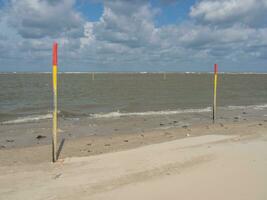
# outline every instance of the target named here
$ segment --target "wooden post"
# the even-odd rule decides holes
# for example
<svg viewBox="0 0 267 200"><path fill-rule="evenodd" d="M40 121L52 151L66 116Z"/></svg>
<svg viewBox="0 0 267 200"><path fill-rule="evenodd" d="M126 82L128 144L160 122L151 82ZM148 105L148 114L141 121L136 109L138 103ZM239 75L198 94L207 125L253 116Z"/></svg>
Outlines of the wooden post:
<svg viewBox="0 0 267 200"><path fill-rule="evenodd" d="M53 127L52 144L52 161L55 162L57 161L57 52L58 44L55 42L53 45L53 68L52 72L53 82Z"/></svg>
<svg viewBox="0 0 267 200"><path fill-rule="evenodd" d="M214 92L213 107L213 123L215 123L216 117L216 111L217 107L216 109L217 103L217 87L218 71L218 66L216 63L214 66Z"/></svg>
<svg viewBox="0 0 267 200"><path fill-rule="evenodd" d="M166 80L166 72L164 72L163 77L164 80Z"/></svg>
<svg viewBox="0 0 267 200"><path fill-rule="evenodd" d="M95 75L93 71L92 73L92 78L93 82L95 78Z"/></svg>

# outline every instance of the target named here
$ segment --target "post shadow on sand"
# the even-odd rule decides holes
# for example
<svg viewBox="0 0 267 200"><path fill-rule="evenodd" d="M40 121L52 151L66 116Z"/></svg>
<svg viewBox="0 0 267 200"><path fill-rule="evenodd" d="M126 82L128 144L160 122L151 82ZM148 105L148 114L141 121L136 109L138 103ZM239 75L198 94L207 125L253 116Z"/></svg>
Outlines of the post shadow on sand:
<svg viewBox="0 0 267 200"><path fill-rule="evenodd" d="M57 159L58 159L63 148L65 140L65 138L62 138L62 139L59 146L57 153L56 157L57 155Z"/></svg>

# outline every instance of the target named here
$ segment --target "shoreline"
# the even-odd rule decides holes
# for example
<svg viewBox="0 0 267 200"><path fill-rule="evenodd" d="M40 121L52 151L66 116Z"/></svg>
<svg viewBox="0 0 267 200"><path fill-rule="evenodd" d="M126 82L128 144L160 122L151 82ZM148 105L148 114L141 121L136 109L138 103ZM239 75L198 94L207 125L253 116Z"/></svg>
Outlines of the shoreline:
<svg viewBox="0 0 267 200"><path fill-rule="evenodd" d="M208 125L212 124L211 112L193 112L168 114L164 112L165 113L154 115L129 115L110 117L91 118L85 117L74 119L62 116L59 119L59 130L58 128L59 141L64 138L67 141L76 140L80 138L114 137L122 135L138 135L149 132L167 131L170 129L191 129L191 127ZM37 122L33 122L9 124L0 124L0 150L35 146L50 145L51 141L52 125L52 119L45 119ZM226 124L247 123L255 122L264 123L267 121L267 107L265 106L233 106L226 109L219 108L216 123L222 125Z"/></svg>

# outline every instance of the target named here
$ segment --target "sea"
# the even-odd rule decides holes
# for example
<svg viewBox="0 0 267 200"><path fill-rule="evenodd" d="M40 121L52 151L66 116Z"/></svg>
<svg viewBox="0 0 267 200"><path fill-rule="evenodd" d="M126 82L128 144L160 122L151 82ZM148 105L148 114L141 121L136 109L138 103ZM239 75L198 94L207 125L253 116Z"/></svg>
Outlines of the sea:
<svg viewBox="0 0 267 200"><path fill-rule="evenodd" d="M210 112L213 102L213 73L151 73L143 72L141 73L59 73L58 78L58 99L59 117L72 119L77 119L85 117L94 118L108 118L140 115L167 115L183 113L191 113ZM52 78L51 73L0 73L0 124L11 124L31 122L37 122L41 120L49 119L52 117L53 103ZM258 109L267 107L267 74L239 73L220 73L218 77L218 87L217 106L232 109L249 106Z"/></svg>

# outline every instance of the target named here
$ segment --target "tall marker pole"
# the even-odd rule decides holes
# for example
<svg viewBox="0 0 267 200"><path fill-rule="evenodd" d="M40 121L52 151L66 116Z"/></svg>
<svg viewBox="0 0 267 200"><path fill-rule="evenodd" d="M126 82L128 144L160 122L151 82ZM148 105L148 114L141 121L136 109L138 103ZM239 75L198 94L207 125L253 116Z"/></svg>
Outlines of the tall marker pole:
<svg viewBox="0 0 267 200"><path fill-rule="evenodd" d="M214 66L214 92L213 107L213 123L215 123L216 117L216 112L217 96L217 87L218 71L218 66L216 63Z"/></svg>
<svg viewBox="0 0 267 200"><path fill-rule="evenodd" d="M93 71L92 73L92 79L94 82L95 79L95 75Z"/></svg>
<svg viewBox="0 0 267 200"><path fill-rule="evenodd" d="M53 128L52 145L52 158L53 162L56 162L57 158L57 152L56 154L57 144L57 59L58 61L57 54L58 44L55 42L53 45L53 76L53 109L54 107L53 114Z"/></svg>

